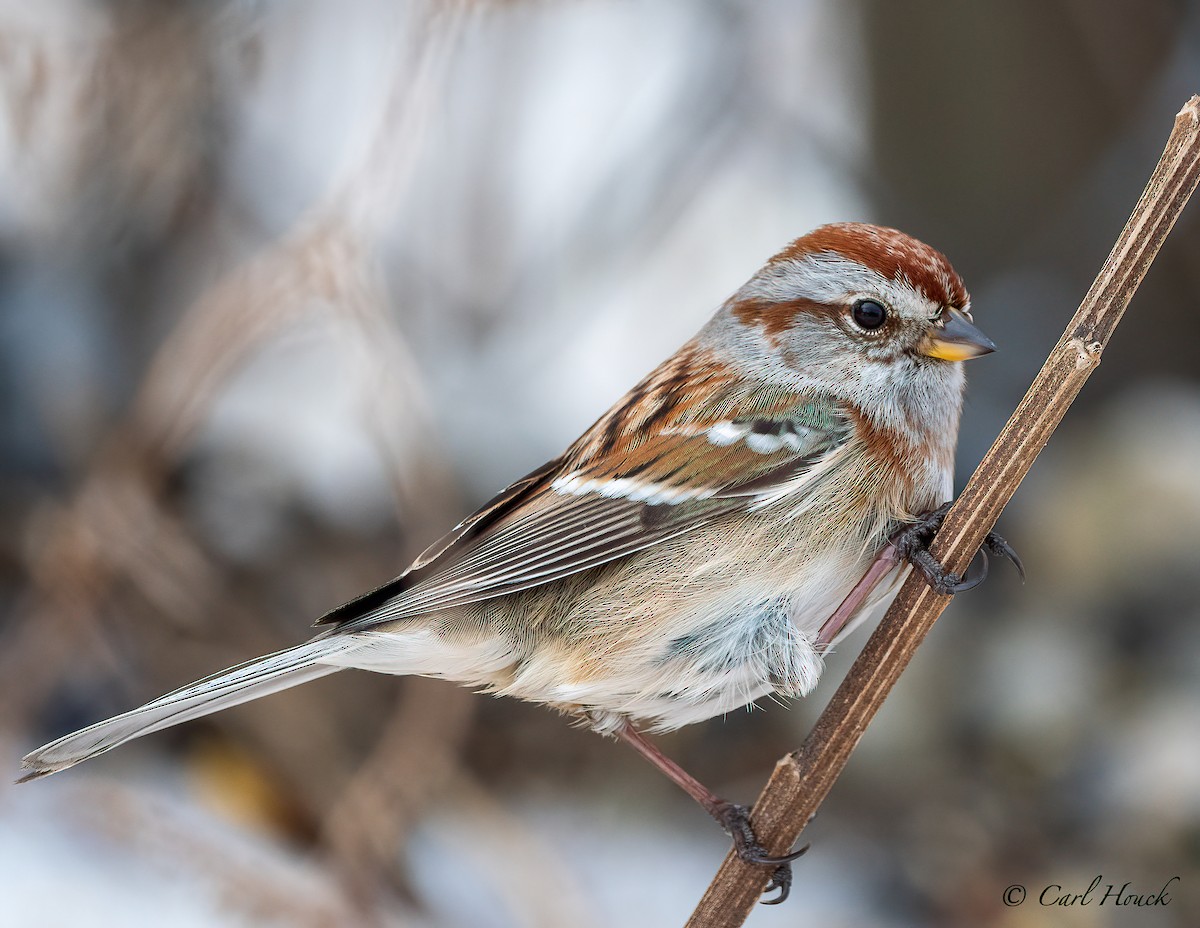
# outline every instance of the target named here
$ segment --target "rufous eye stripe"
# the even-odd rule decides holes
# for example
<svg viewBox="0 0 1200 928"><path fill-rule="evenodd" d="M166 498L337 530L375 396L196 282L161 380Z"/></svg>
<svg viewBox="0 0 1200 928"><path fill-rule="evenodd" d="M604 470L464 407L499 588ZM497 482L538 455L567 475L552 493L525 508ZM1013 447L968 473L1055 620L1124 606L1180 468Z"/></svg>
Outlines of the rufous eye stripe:
<svg viewBox="0 0 1200 928"><path fill-rule="evenodd" d="M797 240L770 260L733 298L733 311L742 322L763 326L770 335L791 325L796 312L842 305L859 297L881 299L895 305L921 303L965 309L970 299L959 276L942 253L898 231L884 227L856 224L826 225Z"/></svg>

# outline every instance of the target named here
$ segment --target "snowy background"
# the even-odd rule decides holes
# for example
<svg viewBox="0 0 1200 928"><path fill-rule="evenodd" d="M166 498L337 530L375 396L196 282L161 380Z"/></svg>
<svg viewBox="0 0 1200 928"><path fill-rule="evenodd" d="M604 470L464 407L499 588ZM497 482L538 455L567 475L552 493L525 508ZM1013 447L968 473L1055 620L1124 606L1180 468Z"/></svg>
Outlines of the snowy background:
<svg viewBox="0 0 1200 928"><path fill-rule="evenodd" d="M947 252L973 291L976 318L1002 351L974 364L960 447L960 483L990 443L1087 288L1154 164L1175 112L1200 85L1200 6L1188 2L890 3L885 0L356 0L0 1L0 772L37 744L257 653L303 640L311 618L397 573L417 551L502 486L558 452L622 392L685 339L776 249L819 223L853 218L896 225ZM812 827L790 904L756 911L751 925L1162 926L1200 924L1200 209L1193 203L1167 244L1098 371L1000 524L1030 567L1025 587L999 564L985 587L956 601L906 674ZM0 791L0 926L378 925L494 928L681 925L728 848L720 829L635 756L540 709L476 696L437 682L345 674L145 740L55 779ZM662 739L667 750L725 796L752 800L778 756L799 743L864 638L860 631L835 656L816 696L799 705L731 715ZM1085 888L1096 874L1149 893L1177 874L1170 905L1152 910L1005 908L1000 896L1011 883Z"/></svg>

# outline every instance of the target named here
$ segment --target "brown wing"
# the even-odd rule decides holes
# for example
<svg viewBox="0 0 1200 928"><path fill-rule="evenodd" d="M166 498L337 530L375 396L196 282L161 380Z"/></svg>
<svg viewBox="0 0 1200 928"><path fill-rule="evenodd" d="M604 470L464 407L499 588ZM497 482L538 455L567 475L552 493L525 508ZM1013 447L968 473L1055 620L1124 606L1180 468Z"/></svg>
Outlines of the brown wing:
<svg viewBox="0 0 1200 928"><path fill-rule="evenodd" d="M683 534L728 513L753 508L767 500L802 492L804 483L843 447L851 429L846 418L827 404L805 399L767 414L757 411L746 415L722 406L720 419L675 421L639 433L636 445L613 457L569 453L517 482L422 555L404 575L326 615L321 622L340 622L347 632L440 609L459 607L543 584L613 561Z"/></svg>

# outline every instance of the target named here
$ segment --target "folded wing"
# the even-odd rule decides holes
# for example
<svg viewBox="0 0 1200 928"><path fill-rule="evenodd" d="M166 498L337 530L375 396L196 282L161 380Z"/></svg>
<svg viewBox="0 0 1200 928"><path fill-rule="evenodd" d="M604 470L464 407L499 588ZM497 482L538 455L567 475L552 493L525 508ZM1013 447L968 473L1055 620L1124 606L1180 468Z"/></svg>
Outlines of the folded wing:
<svg viewBox="0 0 1200 928"><path fill-rule="evenodd" d="M622 430L623 447L613 447L607 437L630 413L620 405L603 418L563 456L509 487L421 556L403 576L327 614L320 622L338 622L340 631L351 632L435 610L463 606L526 589L599 566L676 537L731 513L752 510L801 493L844 447L852 431L849 419L832 400L786 393L765 404L761 398L689 406L687 416L665 416L658 422Z"/></svg>

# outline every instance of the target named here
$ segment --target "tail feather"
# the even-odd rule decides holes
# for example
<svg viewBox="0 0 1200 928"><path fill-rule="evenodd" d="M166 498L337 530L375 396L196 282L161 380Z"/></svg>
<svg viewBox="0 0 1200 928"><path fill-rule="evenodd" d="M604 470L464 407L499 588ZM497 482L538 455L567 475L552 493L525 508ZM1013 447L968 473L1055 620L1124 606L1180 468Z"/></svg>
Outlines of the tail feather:
<svg viewBox="0 0 1200 928"><path fill-rule="evenodd" d="M32 752L22 759L22 769L27 771L17 782L25 782L60 771L118 746L132 739L333 673L344 668L320 662L346 648L349 642L331 638L319 638L305 644L261 657L205 678L132 710L60 738Z"/></svg>

